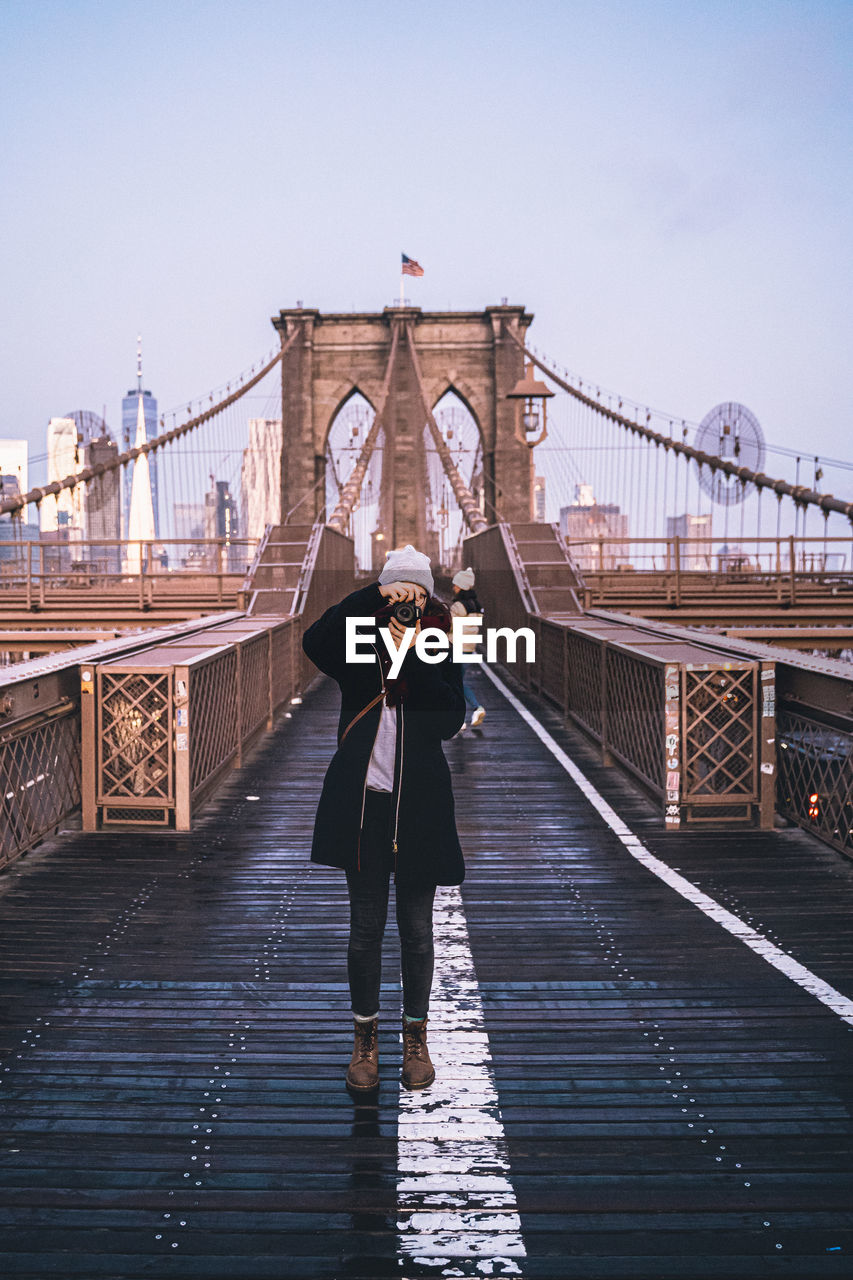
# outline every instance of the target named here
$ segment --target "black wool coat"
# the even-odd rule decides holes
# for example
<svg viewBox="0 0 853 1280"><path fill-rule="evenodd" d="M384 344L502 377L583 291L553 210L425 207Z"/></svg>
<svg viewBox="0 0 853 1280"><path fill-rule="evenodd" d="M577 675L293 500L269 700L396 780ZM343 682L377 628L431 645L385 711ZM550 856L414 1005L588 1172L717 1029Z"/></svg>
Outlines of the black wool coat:
<svg viewBox="0 0 853 1280"><path fill-rule="evenodd" d="M440 743L457 733L466 717L461 665L452 661L450 652L437 664L423 663L411 646L399 672L405 689L397 709L397 744L388 839L396 833L395 874L399 882L459 885L465 877L464 861L457 833L450 771ZM367 771L381 716L380 702L352 727L327 767L316 816L311 851L312 862L353 870L358 870ZM345 663L345 619L350 616L372 616L387 603L376 581L354 592L329 609L303 633L302 646L308 658L339 684L342 701L337 736L339 742L348 724L384 687L379 653L387 652L377 627L373 661L369 664Z"/></svg>

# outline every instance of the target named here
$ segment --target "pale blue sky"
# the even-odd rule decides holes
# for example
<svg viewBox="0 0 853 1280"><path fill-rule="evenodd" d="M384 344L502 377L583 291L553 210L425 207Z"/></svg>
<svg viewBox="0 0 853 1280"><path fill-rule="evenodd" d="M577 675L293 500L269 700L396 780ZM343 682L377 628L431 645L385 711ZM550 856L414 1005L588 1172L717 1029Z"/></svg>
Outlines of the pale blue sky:
<svg viewBox="0 0 853 1280"><path fill-rule="evenodd" d="M844 457L851 455L851 63L853 4L815 0L588 2L315 3L3 0L0 4L3 202L0 211L5 336L0 384L0 436L27 436L42 453L47 418L75 407L102 408L117 429L121 396L134 382L136 331L144 333L146 381L167 410L226 380L273 346L272 313L298 299L324 310L381 309L397 294L400 250L424 264L426 277L409 282L410 295L425 308L478 308L507 296L536 313L531 341L582 375L640 401L697 421L721 399L740 399L757 414L771 443Z"/></svg>

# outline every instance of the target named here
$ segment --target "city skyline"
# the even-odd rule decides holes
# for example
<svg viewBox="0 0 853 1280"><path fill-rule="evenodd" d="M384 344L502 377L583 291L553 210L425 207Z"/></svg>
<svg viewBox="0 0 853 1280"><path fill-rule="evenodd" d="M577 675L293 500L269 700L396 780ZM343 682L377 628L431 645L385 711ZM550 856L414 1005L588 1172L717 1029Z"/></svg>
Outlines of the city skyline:
<svg viewBox="0 0 853 1280"><path fill-rule="evenodd" d="M407 76L418 90L395 115L379 109L374 84L395 84L399 63L391 6L330 4L312 14L292 4L206 5L202 37L189 12L163 5L23 4L11 0L0 59L7 110L7 177L19 196L2 210L10 339L0 395L0 436L28 438L33 457L57 405L109 400L138 329L146 335L146 377L167 412L227 381L275 344L269 316L300 298L321 310L380 310L398 294L400 247L423 264L425 276L407 283L409 300L428 309L481 307L507 296L536 313L531 341L586 379L693 422L723 399L736 398L754 410L772 444L843 457L847 451L853 375L849 370L850 217L853 189L849 175L851 8L843 4L669 3L537 4L524 24L507 4L438 5L407 16ZM257 88L289 66L289 93L313 106L296 131L291 114L270 118L268 96ZM144 159L144 180L123 181L129 136ZM64 75L69 47L76 59L73 84Z"/></svg>

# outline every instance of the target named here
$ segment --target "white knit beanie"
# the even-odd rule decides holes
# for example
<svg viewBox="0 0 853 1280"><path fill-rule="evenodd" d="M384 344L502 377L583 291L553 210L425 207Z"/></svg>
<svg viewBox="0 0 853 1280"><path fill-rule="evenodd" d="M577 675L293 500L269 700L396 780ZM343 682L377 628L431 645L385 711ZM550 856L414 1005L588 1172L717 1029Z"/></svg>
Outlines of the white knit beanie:
<svg viewBox="0 0 853 1280"><path fill-rule="evenodd" d="M387 553L386 560L378 579L380 586L395 582L409 582L422 586L431 596L435 587L428 556L418 551L409 543L402 548L393 550Z"/></svg>
<svg viewBox="0 0 853 1280"><path fill-rule="evenodd" d="M462 590L469 590L473 588L475 580L475 576L472 567L467 567L457 572L454 576L452 580L453 585L457 586Z"/></svg>

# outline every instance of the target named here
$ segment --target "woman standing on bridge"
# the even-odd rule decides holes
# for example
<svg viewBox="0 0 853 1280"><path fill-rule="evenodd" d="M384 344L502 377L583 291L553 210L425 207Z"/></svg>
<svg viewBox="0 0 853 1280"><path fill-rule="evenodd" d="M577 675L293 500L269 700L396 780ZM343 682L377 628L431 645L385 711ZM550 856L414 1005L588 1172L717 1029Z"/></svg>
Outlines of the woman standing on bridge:
<svg viewBox="0 0 853 1280"><path fill-rule="evenodd" d="M378 1030L382 940L386 923L390 877L394 875L403 989L403 1084L409 1088L424 1088L436 1078L425 1042L434 959L432 917L436 885L459 885L464 878L464 862L457 834L450 772L440 743L454 736L466 718L461 669L448 654L438 664L424 663L410 646L396 679L389 678L390 659L379 637L370 664L345 662L346 618L374 616L400 646L407 625L419 633L422 621L449 629L450 611L432 596L434 585L428 557L410 546L389 553L379 578L331 607L303 634L303 649L316 666L336 680L342 691L337 750L326 771L314 826L311 860L345 870L350 902L350 936L346 958L356 1039L346 1078L349 1088L363 1093L378 1086ZM402 604L415 607L415 618L387 616Z"/></svg>

